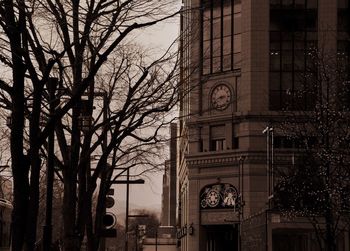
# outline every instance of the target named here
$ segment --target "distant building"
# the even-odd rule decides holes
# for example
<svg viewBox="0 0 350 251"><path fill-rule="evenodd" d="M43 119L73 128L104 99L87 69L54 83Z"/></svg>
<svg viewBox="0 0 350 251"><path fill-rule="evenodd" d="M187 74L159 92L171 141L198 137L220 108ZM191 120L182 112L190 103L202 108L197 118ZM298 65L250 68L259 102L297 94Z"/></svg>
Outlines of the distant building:
<svg viewBox="0 0 350 251"><path fill-rule="evenodd" d="M288 250L281 248L287 245L289 250L307 251L318 250L315 243L316 239L310 224L304 221L294 221L271 211L268 206L269 186L267 171L267 141L262 132L269 124L270 119L276 116L289 105L308 108L313 98L306 95L301 98L290 95L301 86L297 76L305 72L311 50L317 47L349 55L349 10L349 1L339 0L183 0L183 11L181 15L181 93L178 154L178 218L179 222L178 235L181 251L227 251L238 250L271 251ZM350 250L348 236L345 231L339 239L339 250L345 251ZM291 151L278 148L280 161L291 162Z"/></svg>
<svg viewBox="0 0 350 251"><path fill-rule="evenodd" d="M2 176L0 176L0 250L6 251L4 250L10 250L10 238L11 214L13 207L11 201L10 201L12 197L12 182L8 179L7 179Z"/></svg>
<svg viewBox="0 0 350 251"><path fill-rule="evenodd" d="M176 212L177 198L176 200L177 192L176 193L177 185L177 153L177 124L172 123L170 127L170 141L169 145L170 153L170 158L165 163L165 168L163 176L162 206L161 219L161 224L157 230L156 237L157 238L145 238L142 242L142 247L144 251L150 250L167 251L177 251L176 224ZM146 230L146 237L147 237L147 228Z"/></svg>
<svg viewBox="0 0 350 251"><path fill-rule="evenodd" d="M12 181L8 178L6 178L0 175L0 198L7 199L5 200L11 201L12 199Z"/></svg>
<svg viewBox="0 0 350 251"><path fill-rule="evenodd" d="M170 222L169 219L169 215L170 195L169 191L170 185L170 161L166 161L165 164L165 168L163 176L162 198L161 209L161 220L160 218L161 225L168 226Z"/></svg>
<svg viewBox="0 0 350 251"><path fill-rule="evenodd" d="M177 124L172 123L170 127L170 141L169 145L170 153L170 159L165 162L165 169L163 177L163 184L162 203L161 226L176 226L176 206L177 202L176 198L177 194L176 190L177 188L177 154L176 156L177 150Z"/></svg>

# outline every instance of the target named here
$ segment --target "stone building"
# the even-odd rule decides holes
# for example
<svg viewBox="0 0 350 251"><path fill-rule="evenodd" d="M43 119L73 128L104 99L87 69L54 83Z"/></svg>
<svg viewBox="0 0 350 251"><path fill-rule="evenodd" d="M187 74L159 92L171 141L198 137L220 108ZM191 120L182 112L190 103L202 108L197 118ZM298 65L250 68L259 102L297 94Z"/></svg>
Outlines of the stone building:
<svg viewBox="0 0 350 251"><path fill-rule="evenodd" d="M181 65L182 99L180 107L178 154L178 237L181 251L272 250L319 250L315 247L310 224L302 219L294 221L269 211L270 180L268 176L267 138L263 131L270 133L269 120L285 109L290 97L290 90L296 90L301 86L296 76L305 71L309 51L316 47L327 50L348 53L349 35L346 16L349 10L348 0L183 0L183 11L181 17ZM312 97L305 96L300 99L292 98L292 104L307 108ZM345 233L340 245L341 250L349 250L348 237ZM285 161L293 161L288 148L284 153ZM289 249L281 248L287 239Z"/></svg>
<svg viewBox="0 0 350 251"><path fill-rule="evenodd" d="M169 153L170 158L165 163L165 168L163 176L162 198L161 209L160 225L157 229L155 238L147 238L147 228L146 231L146 238L141 238L141 243L142 250L146 251L150 250L167 251L173 251L177 250L176 227L176 218L177 174L176 170L177 166L177 124L173 122L170 126L170 130Z"/></svg>
<svg viewBox="0 0 350 251"><path fill-rule="evenodd" d="M176 159L177 145L177 123L172 123L170 127L169 157L170 155L170 159L165 162L165 170L163 176L163 184L162 199L161 222L161 226L169 226L176 227L176 190L177 182L176 171L177 163Z"/></svg>

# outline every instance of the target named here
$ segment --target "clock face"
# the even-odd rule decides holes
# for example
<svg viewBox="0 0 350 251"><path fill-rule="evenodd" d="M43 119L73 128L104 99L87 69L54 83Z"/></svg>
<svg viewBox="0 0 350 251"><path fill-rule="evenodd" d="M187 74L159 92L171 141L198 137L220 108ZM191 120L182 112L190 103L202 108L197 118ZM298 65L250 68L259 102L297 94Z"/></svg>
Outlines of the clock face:
<svg viewBox="0 0 350 251"><path fill-rule="evenodd" d="M211 101L213 108L217 109L218 110L222 110L226 109L229 105L231 101L231 92L228 86L224 84L218 84L214 89L211 96Z"/></svg>

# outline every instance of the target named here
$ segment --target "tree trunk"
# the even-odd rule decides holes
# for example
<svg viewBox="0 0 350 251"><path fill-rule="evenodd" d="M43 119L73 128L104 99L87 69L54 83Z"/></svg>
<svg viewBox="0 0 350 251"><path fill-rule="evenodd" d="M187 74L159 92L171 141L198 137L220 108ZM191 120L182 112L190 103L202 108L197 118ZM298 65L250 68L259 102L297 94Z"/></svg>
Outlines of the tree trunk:
<svg viewBox="0 0 350 251"><path fill-rule="evenodd" d="M75 223L76 217L76 186L75 177L71 178L65 178L64 183L64 188L63 211L63 221L64 225L63 228L64 234L64 238L63 242L65 251L79 251L79 246L78 244L79 240L76 231Z"/></svg>
<svg viewBox="0 0 350 251"><path fill-rule="evenodd" d="M22 168L19 170L17 172L15 167L13 178L14 182L14 206L12 214L12 251L21 251L24 243L26 224L27 220L26 219L29 197L29 192L28 194L29 189L28 174L29 167L28 163L22 162ZM13 165L17 165L15 161L13 159Z"/></svg>
<svg viewBox="0 0 350 251"><path fill-rule="evenodd" d="M40 164L39 151L36 151L36 154L31 155L32 160L31 161L31 165L30 188L30 198L27 213L26 237L25 250L29 251L33 251L35 248L35 244L37 237L36 233L37 229L37 221L39 206L39 192L40 168Z"/></svg>
<svg viewBox="0 0 350 251"><path fill-rule="evenodd" d="M64 251L79 251L80 243L76 221L77 205L77 170L79 158L80 138L80 132L78 128L78 120L80 108L78 107L73 108L72 121L72 128L71 149L70 164L67 169L65 169L63 173L64 179L64 188L63 211L63 219L64 225L63 229L64 233Z"/></svg>

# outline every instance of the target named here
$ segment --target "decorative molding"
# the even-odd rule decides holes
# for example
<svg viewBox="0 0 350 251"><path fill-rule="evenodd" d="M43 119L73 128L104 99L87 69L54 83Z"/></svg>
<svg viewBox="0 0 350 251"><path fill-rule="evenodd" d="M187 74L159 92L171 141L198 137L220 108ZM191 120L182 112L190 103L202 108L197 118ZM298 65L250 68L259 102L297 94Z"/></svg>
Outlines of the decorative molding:
<svg viewBox="0 0 350 251"><path fill-rule="evenodd" d="M184 158L189 169L194 168L220 167L238 165L241 158L243 155L245 158L244 163L247 164L251 163L252 164L266 164L266 152L263 151L259 152L252 152L248 153L244 152L222 151L224 152L212 152L192 155L188 155ZM286 164L291 163L291 160L293 152L292 150L287 151L283 149L282 151L275 149L274 162L277 165L281 164L282 165Z"/></svg>
<svg viewBox="0 0 350 251"><path fill-rule="evenodd" d="M266 153L264 152L253 154L246 155L241 152L235 152L229 151L231 152L213 152L210 154L206 154L201 156L199 155L186 156L186 163L189 168L201 167L203 168L208 167L219 166L238 165L240 160L242 156L245 156L245 163L253 162L256 163L266 163Z"/></svg>

